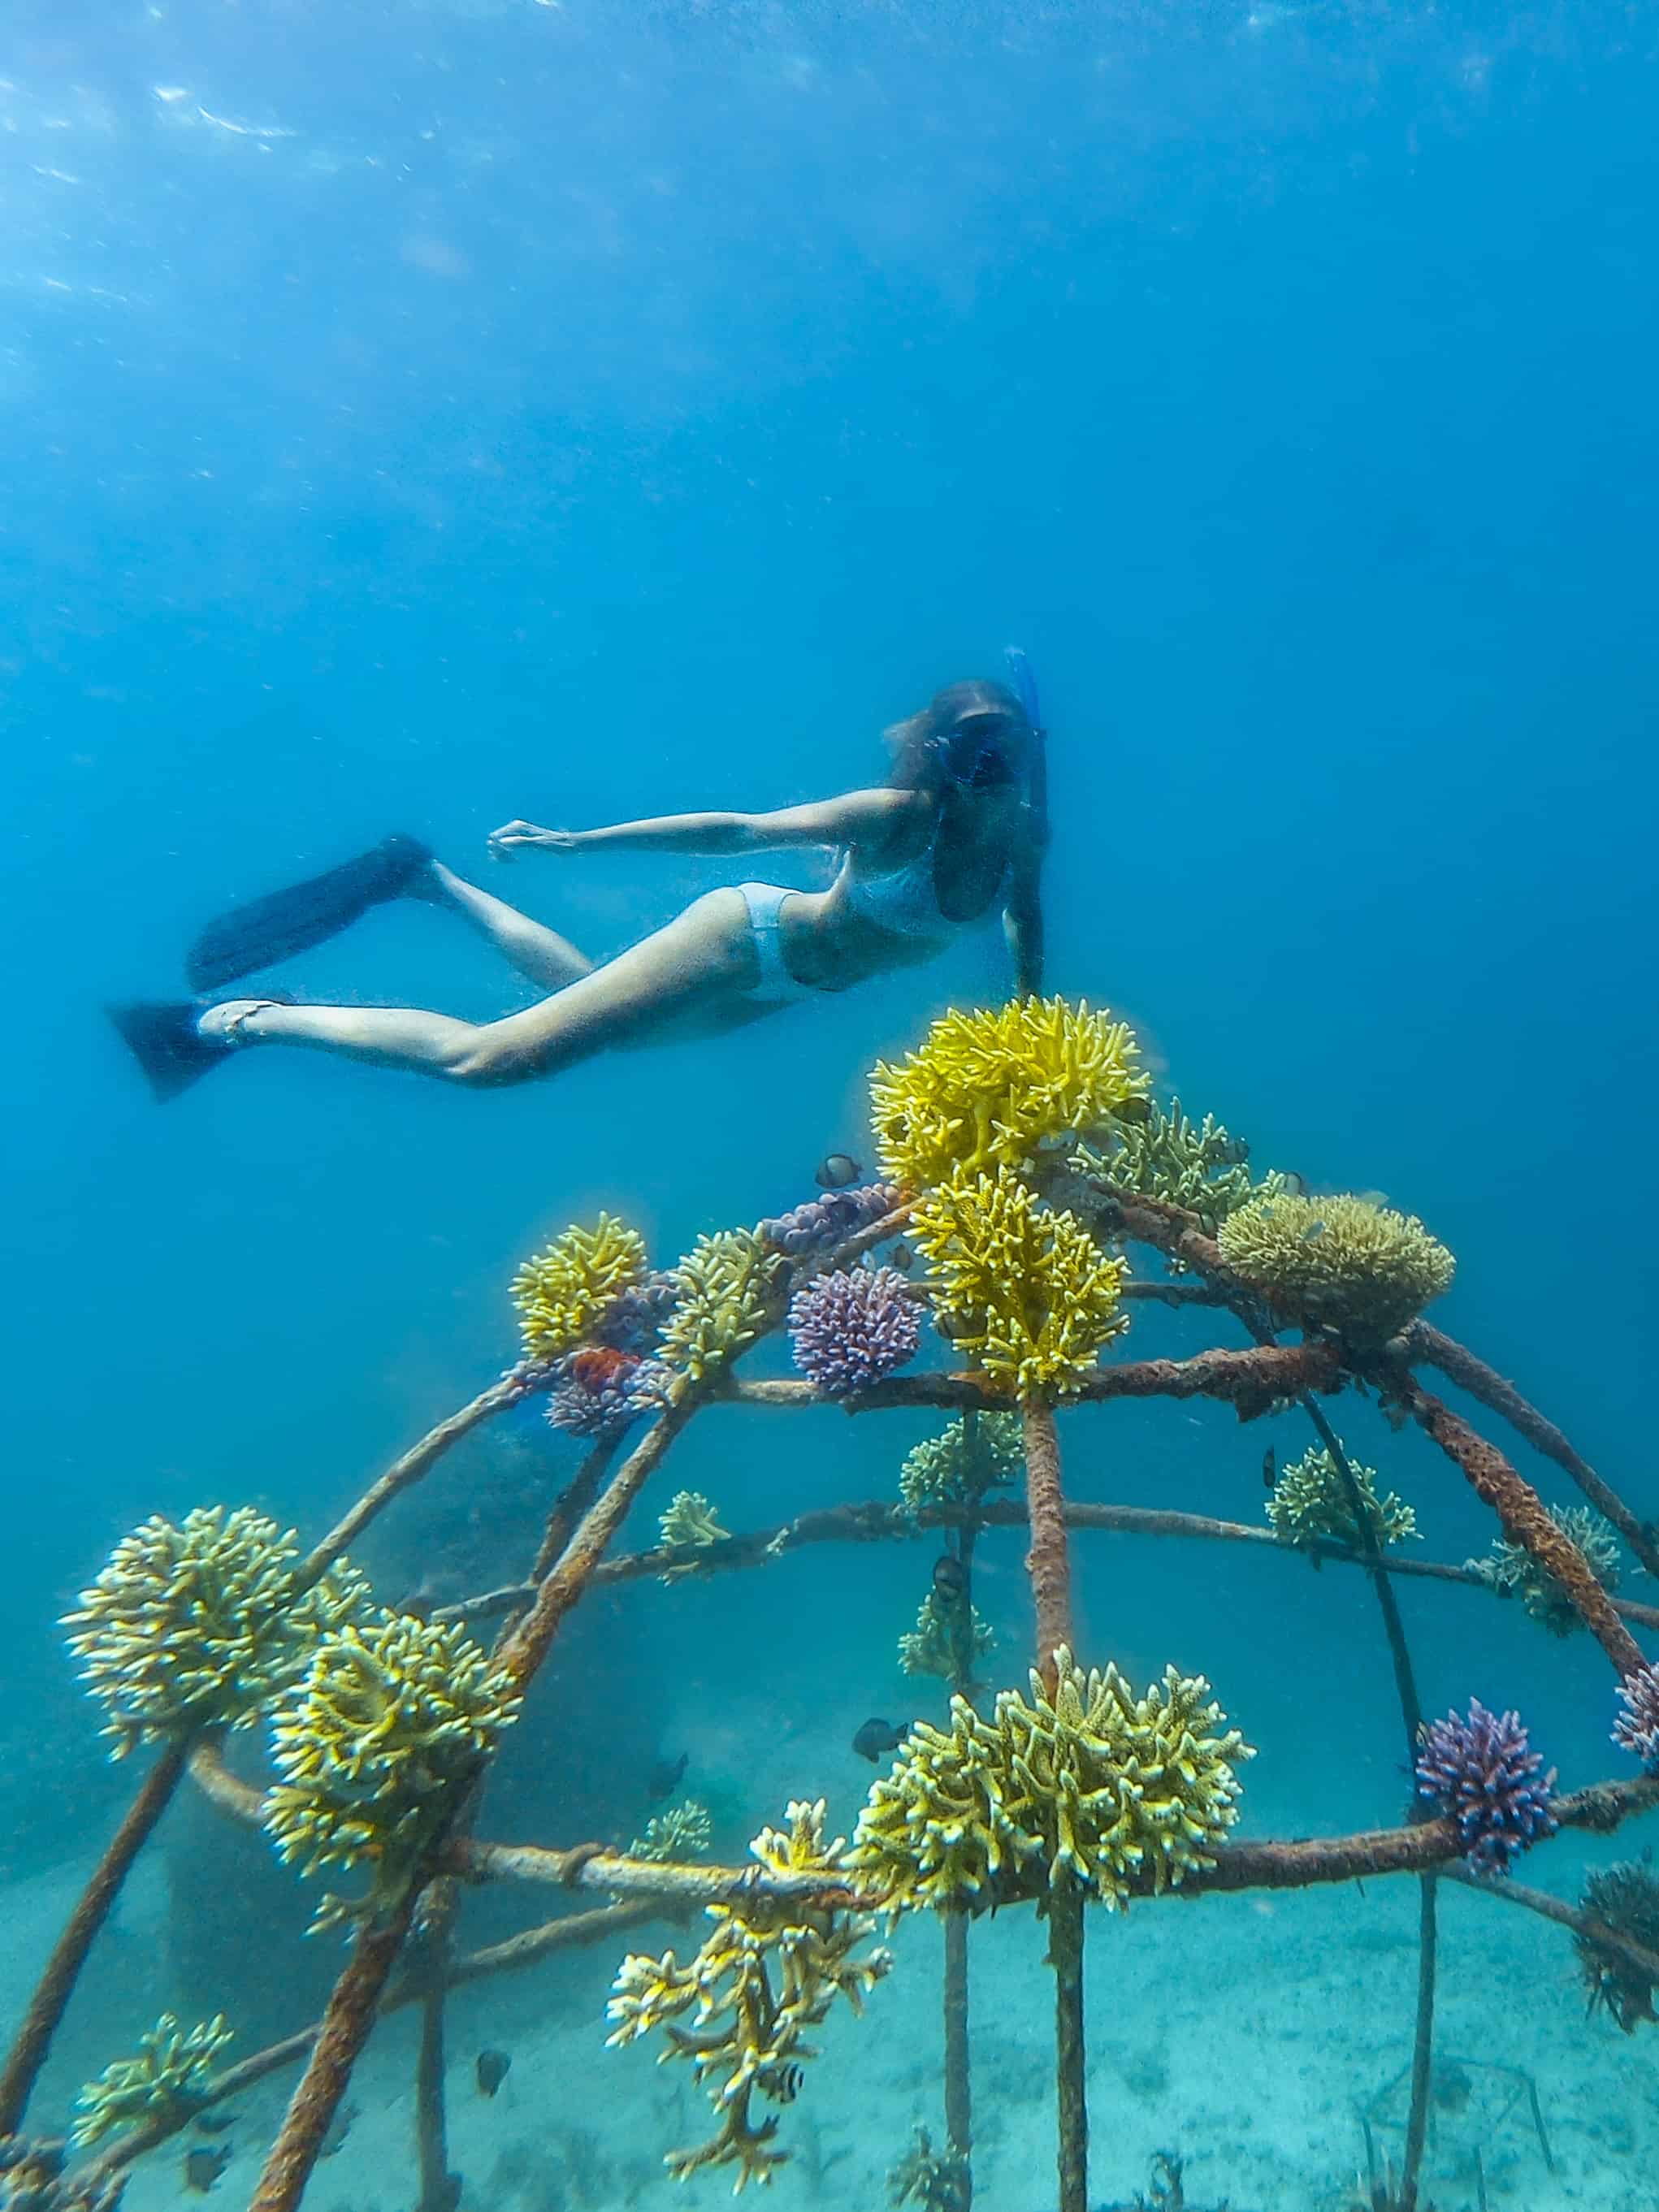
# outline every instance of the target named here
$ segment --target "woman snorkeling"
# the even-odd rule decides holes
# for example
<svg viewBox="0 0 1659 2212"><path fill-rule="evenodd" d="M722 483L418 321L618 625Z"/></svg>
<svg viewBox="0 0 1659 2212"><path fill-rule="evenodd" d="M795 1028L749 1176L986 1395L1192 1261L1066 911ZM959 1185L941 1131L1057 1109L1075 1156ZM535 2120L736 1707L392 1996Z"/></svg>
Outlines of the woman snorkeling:
<svg viewBox="0 0 1659 2212"><path fill-rule="evenodd" d="M1042 839L1040 737L1019 697L997 683L957 683L886 733L895 757L888 784L769 813L704 812L647 819L574 832L514 820L492 834L489 848L499 860L536 850L573 854L610 848L733 855L816 846L840 850L842 860L828 890L805 893L756 881L703 894L669 924L599 966L556 933L455 875L416 840L398 836L342 866L234 910L207 927L188 956L190 983L204 994L325 939L376 904L416 897L458 913L546 994L526 1010L481 1024L423 1010L292 1004L276 994L116 1007L112 1014L160 1099L173 1097L222 1060L256 1046L296 1045L479 1087L522 1082L555 1073L603 1050L734 1029L793 1001L842 991L868 977L928 958L1000 899L1020 989L1040 988L1041 921L1037 889Z"/></svg>

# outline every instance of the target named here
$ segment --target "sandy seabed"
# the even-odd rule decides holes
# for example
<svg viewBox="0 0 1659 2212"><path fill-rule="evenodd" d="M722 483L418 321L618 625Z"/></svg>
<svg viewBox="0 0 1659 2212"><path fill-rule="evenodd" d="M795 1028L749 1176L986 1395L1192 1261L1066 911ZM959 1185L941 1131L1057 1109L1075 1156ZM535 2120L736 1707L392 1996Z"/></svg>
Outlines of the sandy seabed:
<svg viewBox="0 0 1659 2212"><path fill-rule="evenodd" d="M1166 1901L1090 1917L1087 1984L1094 2197L1103 2205L1133 2204L1159 2149L1183 2157L1189 2206L1241 2212L1343 2212L1362 2154L1359 2113L1370 2110L1378 2145L1398 2148L1416 1978L1417 1885L1396 1880L1300 1894ZM1659 2212L1659 2029L1624 2036L1604 2014L1587 2021L1569 1937L1534 1916L1442 1884L1437 2101L1426 2190L1438 2212L1477 2212L1479 2148L1487 2203L1533 2212ZM654 2064L654 2042L614 2052L604 2048L603 2001L617 1958L599 1954L458 1991L450 2011L451 2163L465 2178L462 2212L580 2212L725 2202L731 2184L716 2171L678 2187L661 2173L662 2151L708 2133L708 2109L683 2063ZM782 2112L779 2142L794 2153L763 2200L782 2212L821 2206L877 2212L889 2202L885 2176L920 2122L940 2138L939 1931L921 1921L896 1931L895 1967L860 2020L832 2017L797 2101ZM976 2203L981 2212L1048 2212L1054 2203L1049 1990L1040 1928L1028 1910L972 1928ZM123 2050L170 1997L162 1982L164 1886L152 1862L131 1882L41 2097L40 2124L56 2118L65 2086ZM310 2212L413 2212L413 2014L387 2023L352 2084L356 2113L343 2147L319 2167L306 2201ZM84 1870L65 1869L13 1886L5 1911L0 1998L11 2018ZM246 2204L294 2077L287 2075L241 2100L225 2136L234 2157L210 2199L228 2212ZM128 2212L173 2212L204 2202L183 2184L184 2137L134 2172ZM1573 1895L1584 1860L1577 1839L1559 1838L1534 1876ZM512 2069L493 2100L477 2092L474 2060L485 2045L508 2053ZM688 1949L695 1931L649 1925L634 1932L635 1948ZM1547 2164L1527 2091L1534 2083L1554 2168ZM229 1962L224 2008L234 2021L235 1962Z"/></svg>

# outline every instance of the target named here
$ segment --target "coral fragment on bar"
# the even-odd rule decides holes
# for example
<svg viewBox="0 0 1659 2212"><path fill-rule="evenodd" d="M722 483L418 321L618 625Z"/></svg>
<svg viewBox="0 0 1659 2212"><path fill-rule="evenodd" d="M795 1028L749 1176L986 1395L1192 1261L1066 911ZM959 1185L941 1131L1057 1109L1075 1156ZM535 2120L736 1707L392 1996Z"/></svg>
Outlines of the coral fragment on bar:
<svg viewBox="0 0 1659 2212"><path fill-rule="evenodd" d="M518 1310L525 1353L532 1361L546 1361L573 1350L620 1296L637 1285L645 1275L647 1251L639 1232L604 1211L592 1230L574 1224L521 1266L510 1285L510 1294Z"/></svg>
<svg viewBox="0 0 1659 2212"><path fill-rule="evenodd" d="M1139 1065L1139 1048L1125 1023L1057 998L1012 1000L999 1008L965 1013L952 1010L934 1022L923 1042L898 1063L877 1062L870 1084L873 1128L884 1171L896 1182L920 1191L960 1171L1029 1168L1042 1146L1095 1129L1116 1116L1144 1115L1151 1077Z"/></svg>
<svg viewBox="0 0 1659 2212"><path fill-rule="evenodd" d="M339 1563L307 1591L299 1589L295 1571L300 1555L295 1535L252 1509L194 1508L179 1525L157 1514L117 1544L107 1564L65 1620L71 1652L85 1662L82 1678L106 1709L113 1758L124 1758L136 1745L206 1725L244 1729L305 1670L319 1639L367 1613L368 1584L351 1566Z"/></svg>
<svg viewBox="0 0 1659 2212"><path fill-rule="evenodd" d="M870 1916L756 1894L707 1908L714 1929L684 1967L671 1949L659 1958L632 1954L623 1961L607 2009L613 2026L608 2045L622 2046L660 2028L668 2042L660 2059L688 2058L719 2118L718 2131L708 2142L669 2153L664 2161L675 2179L684 2179L707 2167L735 2166L734 2194L750 2180L766 2182L789 2154L774 2148L779 2116L754 2113L755 2097L787 2104L799 2090L800 2065L817 2054L805 2040L805 2031L822 2023L839 1995L860 2013L865 1996L891 1967L890 1955L880 1948L860 1954L875 1923ZM791 1802L787 1830L764 1829L750 1846L756 1860L774 1873L821 1873L828 1888L847 1879L844 1839L824 1840L824 1803Z"/></svg>
<svg viewBox="0 0 1659 2212"><path fill-rule="evenodd" d="M140 2037L137 2056L113 2063L78 2093L72 2141L83 2148L110 2133L191 2107L204 2093L219 2056L234 2035L222 2013L185 2031L174 2014L163 2012L152 2027Z"/></svg>

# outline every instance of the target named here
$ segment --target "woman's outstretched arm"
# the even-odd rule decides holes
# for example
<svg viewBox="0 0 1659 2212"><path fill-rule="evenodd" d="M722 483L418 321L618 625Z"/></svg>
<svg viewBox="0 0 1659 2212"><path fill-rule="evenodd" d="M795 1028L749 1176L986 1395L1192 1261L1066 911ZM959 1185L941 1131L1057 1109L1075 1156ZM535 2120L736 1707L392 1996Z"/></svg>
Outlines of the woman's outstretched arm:
<svg viewBox="0 0 1659 2212"><path fill-rule="evenodd" d="M826 800L761 813L709 811L647 818L583 830L550 829L517 819L492 832L488 843L496 859L509 859L522 849L571 852L628 849L726 854L801 847L833 847L884 836L902 815L920 803L916 793L874 787Z"/></svg>

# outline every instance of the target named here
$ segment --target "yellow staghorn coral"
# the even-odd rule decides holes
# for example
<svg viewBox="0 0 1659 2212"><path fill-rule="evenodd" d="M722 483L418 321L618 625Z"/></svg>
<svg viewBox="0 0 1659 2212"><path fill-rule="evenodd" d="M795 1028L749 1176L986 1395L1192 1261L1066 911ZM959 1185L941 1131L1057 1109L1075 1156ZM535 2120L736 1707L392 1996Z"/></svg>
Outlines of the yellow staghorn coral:
<svg viewBox="0 0 1659 2212"><path fill-rule="evenodd" d="M175 2014L164 2011L153 2027L140 2037L138 2056L113 2063L78 2092L72 2140L76 2148L85 2148L107 2134L158 2117L174 2116L199 2099L208 2086L217 2056L234 2038L222 2014L184 2032Z"/></svg>
<svg viewBox="0 0 1659 2212"><path fill-rule="evenodd" d="M886 1894L894 1910L949 1905L979 1911L1016 1892L1018 1872L1040 1847L1036 1838L1012 1822L1003 1808L1007 1763L1002 1735L962 1696L951 1699L948 1729L920 1720L913 1728L890 1773L873 1784L855 1830L848 1864Z"/></svg>
<svg viewBox="0 0 1659 2212"><path fill-rule="evenodd" d="M774 1285L782 1263L751 1231L727 1231L701 1237L674 1273L679 1300L662 1334L661 1357L670 1364L696 1381L718 1370L758 1336L772 1314Z"/></svg>
<svg viewBox="0 0 1659 2212"><path fill-rule="evenodd" d="M1054 1654L1059 1679L1053 1694L1034 1670L1030 1703L1016 1691L1001 1692L988 1723L962 1698L953 1698L949 1731L918 1723L891 1772L872 1787L848 1863L884 1890L896 1906L956 1905L978 1910L1019 1893L1039 1861L1050 1885L1070 1880L1115 1910L1136 1893L1160 1893L1212 1862L1212 1850L1235 1821L1240 1790L1233 1763L1255 1755L1207 1696L1208 1683L1167 1668L1163 1680L1138 1699L1115 1667L1084 1674L1064 1646Z"/></svg>
<svg viewBox="0 0 1659 2212"><path fill-rule="evenodd" d="M520 1267L509 1287L519 1314L526 1356L536 1360L551 1359L575 1347L613 1301L641 1279L646 1272L647 1252L640 1233L603 1211L593 1230L573 1224Z"/></svg>
<svg viewBox="0 0 1659 2212"><path fill-rule="evenodd" d="M1072 1214L1045 1208L1007 1167L1000 1165L994 1175L959 1173L918 1202L912 1214L912 1235L929 1262L929 1284L940 1325L992 1379L1022 1400L1075 1389L1095 1364L1103 1346L1128 1325L1119 1302L1127 1263L1103 1254Z"/></svg>
<svg viewBox="0 0 1659 2212"><path fill-rule="evenodd" d="M283 1780L267 1793L263 1817L283 1860L300 1860L306 1874L328 1863L372 1868L371 1891L360 1909L325 1898L315 1924L321 1928L353 1910L377 1913L398 1898L423 1851L453 1808L455 1790L470 1778L520 1708L520 1692L459 1627L394 1614L362 1631L352 1627L320 1643L304 1680L277 1713L273 1724L274 1759Z"/></svg>
<svg viewBox="0 0 1659 2212"><path fill-rule="evenodd" d="M902 1670L908 1674L930 1674L947 1680L966 1676L973 1671L973 1662L995 1648L995 1634L977 1608L960 1599L946 1601L937 1590L929 1592L921 1603L915 1631L899 1636L898 1654Z"/></svg>
<svg viewBox="0 0 1659 2212"><path fill-rule="evenodd" d="M1057 998L1014 1000L998 1009L964 1013L952 1010L935 1022L921 1046L898 1063L878 1062L869 1080L873 1128L884 1174L912 1189L921 1190L961 1170L1026 1167L1042 1144L1096 1127L1116 1115L1139 1116L1151 1081L1127 1024Z"/></svg>
<svg viewBox="0 0 1659 2212"><path fill-rule="evenodd" d="M71 1651L85 1662L82 1678L106 1709L113 1758L124 1758L136 1745L201 1726L246 1727L267 1702L304 1672L319 1638L365 1613L369 1587L355 1569L341 1563L307 1592L297 1593L295 1572L299 1553L295 1534L252 1509L194 1508L179 1525L156 1515L118 1542L107 1564L64 1621Z"/></svg>
<svg viewBox="0 0 1659 2212"><path fill-rule="evenodd" d="M1284 1191L1259 1198L1231 1214L1220 1225L1218 1242L1226 1265L1264 1294L1272 1306L1299 1322L1327 1326L1364 1344L1386 1340L1451 1285L1455 1264L1453 1255L1417 1219L1358 1196L1337 1195L1316 1199Z"/></svg>
<svg viewBox="0 0 1659 2212"><path fill-rule="evenodd" d="M664 2163L682 2180L707 2166L736 2166L735 2195L750 2180L765 2182L789 2154L773 2148L779 2118L757 2118L752 2108L756 2094L786 2104L796 2094L800 2063L816 2056L803 2034L823 2021L838 1995L860 2013L864 1996L891 1967L890 1955L881 1948L854 1956L875 1925L870 1917L756 1894L736 1905L710 1906L713 1931L684 1967L670 1950L659 1958L632 1954L623 1961L608 2007L611 2047L629 2044L660 2027L668 2040L660 2059L689 2058L720 2119L718 2132L707 2143L669 2153ZM773 1872L822 1874L827 1885L844 1880L844 1839L824 1840L824 1803L791 1802L787 1830L764 1829L750 1845L754 1857Z"/></svg>

